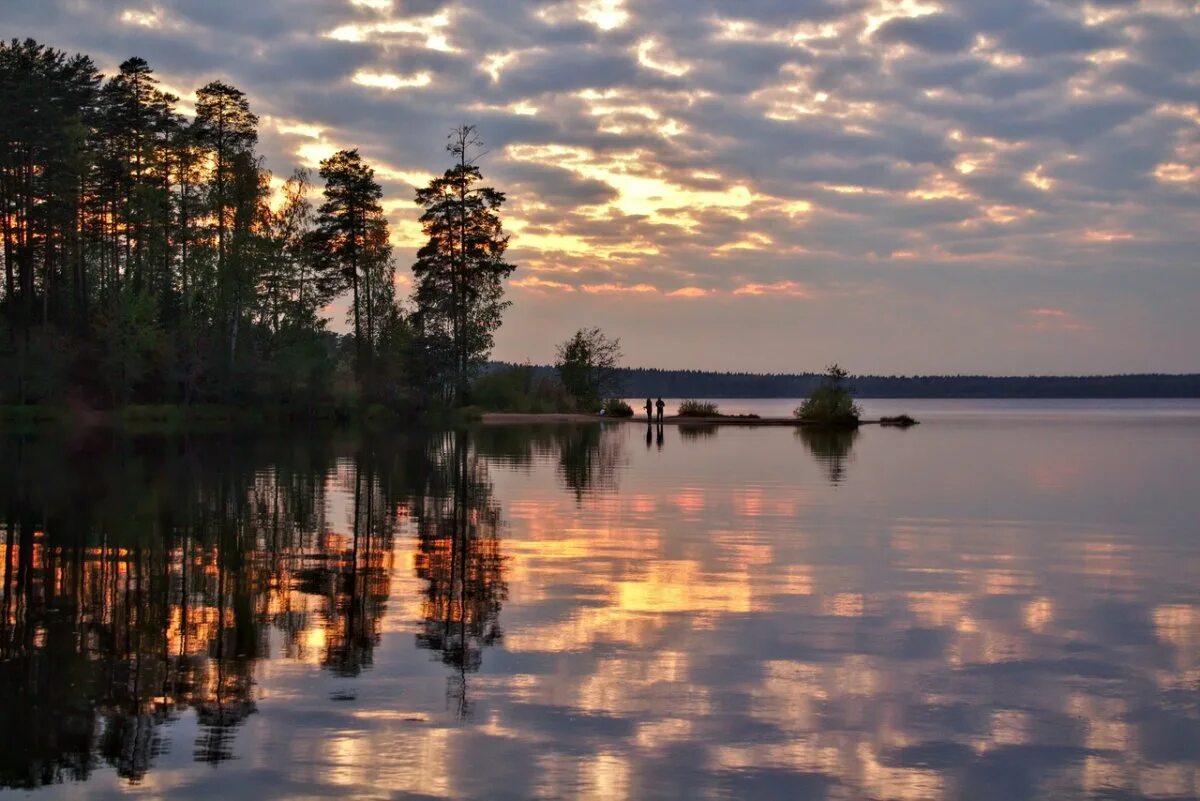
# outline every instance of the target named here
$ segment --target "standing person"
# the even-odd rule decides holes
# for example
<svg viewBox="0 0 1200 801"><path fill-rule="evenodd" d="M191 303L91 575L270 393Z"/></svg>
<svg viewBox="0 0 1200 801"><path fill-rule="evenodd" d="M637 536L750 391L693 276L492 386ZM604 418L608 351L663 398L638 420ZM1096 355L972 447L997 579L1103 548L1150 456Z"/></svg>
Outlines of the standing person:
<svg viewBox="0 0 1200 801"><path fill-rule="evenodd" d="M662 398L660 396L655 403L657 414L657 422L661 425L663 421L663 415L665 404Z"/></svg>
<svg viewBox="0 0 1200 801"><path fill-rule="evenodd" d="M652 399L648 397L646 400L644 407L647 415L647 421L650 425L653 421L653 417L652 412L653 406Z"/></svg>

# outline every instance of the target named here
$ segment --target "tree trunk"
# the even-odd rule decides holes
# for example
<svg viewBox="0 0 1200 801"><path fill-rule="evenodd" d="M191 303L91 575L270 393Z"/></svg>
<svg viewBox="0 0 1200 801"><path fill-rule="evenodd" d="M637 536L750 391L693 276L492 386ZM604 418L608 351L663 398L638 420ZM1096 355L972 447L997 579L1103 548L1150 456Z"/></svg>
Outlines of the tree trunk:
<svg viewBox="0 0 1200 801"><path fill-rule="evenodd" d="M15 307L15 280L14 265L15 257L13 243L14 231L9 211L10 205L10 192L11 176L6 166L4 174L0 176L0 228L2 226L6 300L10 305L9 310L10 318Z"/></svg>
<svg viewBox="0 0 1200 801"><path fill-rule="evenodd" d="M355 378L360 392L362 388L362 336L360 318L359 283L358 264L359 260L358 245L358 229L353 206L348 207L349 223L349 240L353 306L355 349Z"/></svg>

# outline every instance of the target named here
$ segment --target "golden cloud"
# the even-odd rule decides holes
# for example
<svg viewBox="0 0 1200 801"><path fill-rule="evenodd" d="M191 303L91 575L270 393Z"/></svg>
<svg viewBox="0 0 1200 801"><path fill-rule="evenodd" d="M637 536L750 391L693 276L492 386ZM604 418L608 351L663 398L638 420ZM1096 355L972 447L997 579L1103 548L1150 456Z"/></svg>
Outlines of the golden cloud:
<svg viewBox="0 0 1200 801"><path fill-rule="evenodd" d="M812 297L811 291L801 283L788 280L768 284L758 283L747 283L735 289L732 294L739 296L764 296L768 295L807 299Z"/></svg>

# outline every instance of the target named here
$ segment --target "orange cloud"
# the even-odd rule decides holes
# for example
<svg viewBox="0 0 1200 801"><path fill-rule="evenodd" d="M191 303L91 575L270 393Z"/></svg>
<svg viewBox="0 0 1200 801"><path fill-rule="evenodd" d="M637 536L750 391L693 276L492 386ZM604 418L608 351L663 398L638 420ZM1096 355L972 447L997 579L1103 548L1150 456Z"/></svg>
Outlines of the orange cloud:
<svg viewBox="0 0 1200 801"><path fill-rule="evenodd" d="M586 284L580 288L585 292L593 294L623 294L627 293L640 294L653 294L659 291L656 287L643 283L631 285L610 283L602 284Z"/></svg>
<svg viewBox="0 0 1200 801"><path fill-rule="evenodd" d="M796 298L812 298L812 293L803 284L793 281L781 281L769 284L753 283L747 283L734 290L733 295L759 296L772 295L784 296Z"/></svg>
<svg viewBox="0 0 1200 801"><path fill-rule="evenodd" d="M1083 240L1090 242L1106 242L1127 241L1135 239L1134 234L1128 232L1117 230L1092 230L1090 229L1083 232Z"/></svg>
<svg viewBox="0 0 1200 801"><path fill-rule="evenodd" d="M553 290L569 292L574 291L574 287L568 284L558 281L543 279L535 275L530 275L510 282L510 286L535 291Z"/></svg>
<svg viewBox="0 0 1200 801"><path fill-rule="evenodd" d="M1021 327L1030 330L1047 332L1054 331L1079 331L1088 330L1090 327L1067 310L1049 307L1041 307L1026 310L1025 314L1028 319Z"/></svg>
<svg viewBox="0 0 1200 801"><path fill-rule="evenodd" d="M716 290L707 289L699 287L693 287L689 286L678 289L666 294L669 297L696 298L708 297L716 294Z"/></svg>

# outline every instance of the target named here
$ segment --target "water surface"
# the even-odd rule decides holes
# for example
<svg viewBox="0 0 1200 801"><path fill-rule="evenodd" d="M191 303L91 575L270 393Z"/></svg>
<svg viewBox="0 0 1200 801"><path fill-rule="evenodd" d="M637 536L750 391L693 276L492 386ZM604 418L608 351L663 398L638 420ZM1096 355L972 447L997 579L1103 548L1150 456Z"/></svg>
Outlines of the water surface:
<svg viewBox="0 0 1200 801"><path fill-rule="evenodd" d="M785 429L553 426L365 436L312 432L303 437L0 439L0 521L5 559L0 627L0 787L38 799L131 797L210 798L813 798L948 799L1197 798L1200 784L1200 404L1131 402L1010 404L896 401L927 422L914 429L835 434Z"/></svg>

